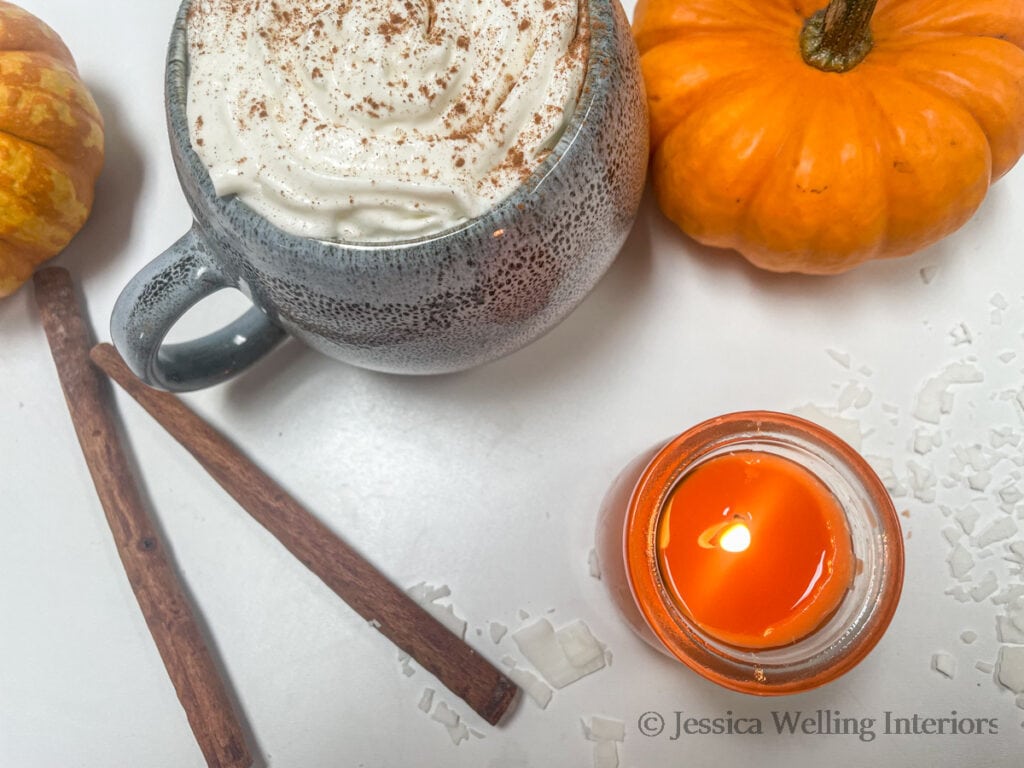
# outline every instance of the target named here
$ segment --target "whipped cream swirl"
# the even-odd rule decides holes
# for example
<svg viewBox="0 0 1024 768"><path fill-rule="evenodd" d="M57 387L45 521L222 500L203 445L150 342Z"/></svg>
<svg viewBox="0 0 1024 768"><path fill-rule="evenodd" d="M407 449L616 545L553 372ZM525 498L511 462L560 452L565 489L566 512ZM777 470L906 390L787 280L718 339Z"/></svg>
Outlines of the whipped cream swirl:
<svg viewBox="0 0 1024 768"><path fill-rule="evenodd" d="M300 236L355 242L400 240L435 233L480 214L509 195L548 154L564 130L578 100L587 62L588 34L585 0L194 0L188 19L189 62L188 113L193 147L208 168L218 195L234 195L280 228Z"/></svg>

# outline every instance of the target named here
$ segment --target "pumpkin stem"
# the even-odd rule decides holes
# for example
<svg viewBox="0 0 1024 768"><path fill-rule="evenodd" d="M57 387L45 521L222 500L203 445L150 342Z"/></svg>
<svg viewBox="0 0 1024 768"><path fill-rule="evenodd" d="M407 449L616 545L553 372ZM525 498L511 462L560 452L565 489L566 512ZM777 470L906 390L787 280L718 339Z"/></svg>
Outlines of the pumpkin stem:
<svg viewBox="0 0 1024 768"><path fill-rule="evenodd" d="M801 33L800 44L803 58L806 63L824 71L843 72L850 70L866 57L873 44L870 28L870 21L878 0L830 0L828 6L808 18Z"/></svg>

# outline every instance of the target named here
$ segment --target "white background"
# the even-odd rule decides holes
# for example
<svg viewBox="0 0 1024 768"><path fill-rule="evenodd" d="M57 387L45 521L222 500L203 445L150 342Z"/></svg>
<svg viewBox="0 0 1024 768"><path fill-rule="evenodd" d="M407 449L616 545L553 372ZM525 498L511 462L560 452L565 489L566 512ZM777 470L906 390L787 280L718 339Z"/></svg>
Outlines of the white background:
<svg viewBox="0 0 1024 768"><path fill-rule="evenodd" d="M445 729L416 708L423 688L439 685L424 671L405 677L393 649L242 512L146 414L119 393L117 398L148 498L236 695L260 765L282 768L341 766L588 766L593 758L579 721L599 713L626 722L622 766L801 765L1018 765L1024 741L1024 710L974 662L996 660L995 607L990 600L958 602L944 593L951 585L943 510L974 500L983 522L1000 516L994 485L974 493L949 474L955 446L989 445L991 427L1022 428L1019 408L1003 393L1020 391L1024 350L1023 167L996 184L979 213L960 233L913 257L826 279L761 274L733 254L712 252L684 238L646 199L632 235L606 278L571 317L541 340L504 360L459 375L407 379L356 370L289 341L241 379L186 399L399 584L447 584L474 646L492 660L518 653L508 637L496 646L486 632L492 620L516 629L521 611L559 625L582 618L613 653L613 665L557 693L545 711L525 699L498 729L489 727L446 691L438 693L484 735L454 747ZM587 564L599 501L616 472L641 450L707 417L731 410L842 406L850 381L873 395L868 406L843 411L860 423L865 453L892 458L905 484L910 460L934 471L936 501L901 495L909 567L903 601L888 634L865 662L839 682L800 696L765 701L720 690L647 647L621 622ZM204 764L127 583L72 431L29 287L0 303L0 765L21 768L186 768ZM174 175L165 134L162 89L164 52L176 0L22 0L65 37L107 120L107 160L90 223L59 259L82 284L96 336L106 340L109 312L123 283L188 228L191 217ZM640 714L761 717L770 729L770 712L824 708L859 717L914 713L998 718L999 735L976 737L813 737L642 736L636 725ZM913 453L916 393L948 364L973 355L986 381L956 389L953 412L941 423L942 447L921 456ZM240 300L201 305L186 320L189 329L211 328L245 304ZM1021 581L1005 561L1002 541L969 577L996 569L1002 587ZM933 652L952 654L957 672L950 681L929 668ZM973 341L957 344L949 331L964 322ZM992 471L1014 484L1012 461L1004 460ZM979 634L971 646L959 639L966 628Z"/></svg>

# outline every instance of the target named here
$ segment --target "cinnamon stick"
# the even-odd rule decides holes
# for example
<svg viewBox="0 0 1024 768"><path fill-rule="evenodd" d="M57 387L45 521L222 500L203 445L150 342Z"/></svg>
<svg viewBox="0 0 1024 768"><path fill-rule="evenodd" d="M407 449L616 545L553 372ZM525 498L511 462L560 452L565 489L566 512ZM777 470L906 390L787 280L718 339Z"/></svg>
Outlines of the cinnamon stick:
<svg viewBox="0 0 1024 768"><path fill-rule="evenodd" d="M353 609L420 664L489 723L496 724L509 707L517 690L514 683L454 634L290 496L227 439L171 394L150 388L133 375L111 344L100 344L92 349L92 360L135 399L202 464L210 475L252 516Z"/></svg>
<svg viewBox="0 0 1024 768"><path fill-rule="evenodd" d="M36 298L64 394L81 447L126 573L137 600L202 753L211 768L249 768L253 762L233 707L156 529L143 504L113 418L109 389L89 360L90 333L80 311L71 278L65 269L50 267L34 274Z"/></svg>

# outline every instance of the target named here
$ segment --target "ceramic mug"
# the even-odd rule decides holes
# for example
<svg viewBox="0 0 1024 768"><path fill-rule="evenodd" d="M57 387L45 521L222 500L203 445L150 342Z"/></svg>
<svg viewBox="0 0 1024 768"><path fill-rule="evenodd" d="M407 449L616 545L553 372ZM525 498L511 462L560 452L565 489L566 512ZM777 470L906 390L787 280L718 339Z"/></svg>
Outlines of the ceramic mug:
<svg viewBox="0 0 1024 768"><path fill-rule="evenodd" d="M261 357L288 333L331 357L365 368L398 373L442 373L468 368L506 355L537 338L566 316L596 284L621 249L639 207L648 157L648 122L638 58L627 20L617 0L589 0L590 44L588 67L576 110L554 150L508 198L479 216L440 233L418 239L370 244L332 242L286 234L232 196L217 197L206 169L191 147L186 111L188 73L186 19L191 0L183 0L177 16L168 51L165 88L171 148L179 179L195 217L191 230L132 279L116 301L111 322L112 340L133 371L148 384L177 392L198 389L225 380ZM180 344L164 344L164 337L187 309L224 287L240 289L255 305L234 322L208 336Z"/></svg>

